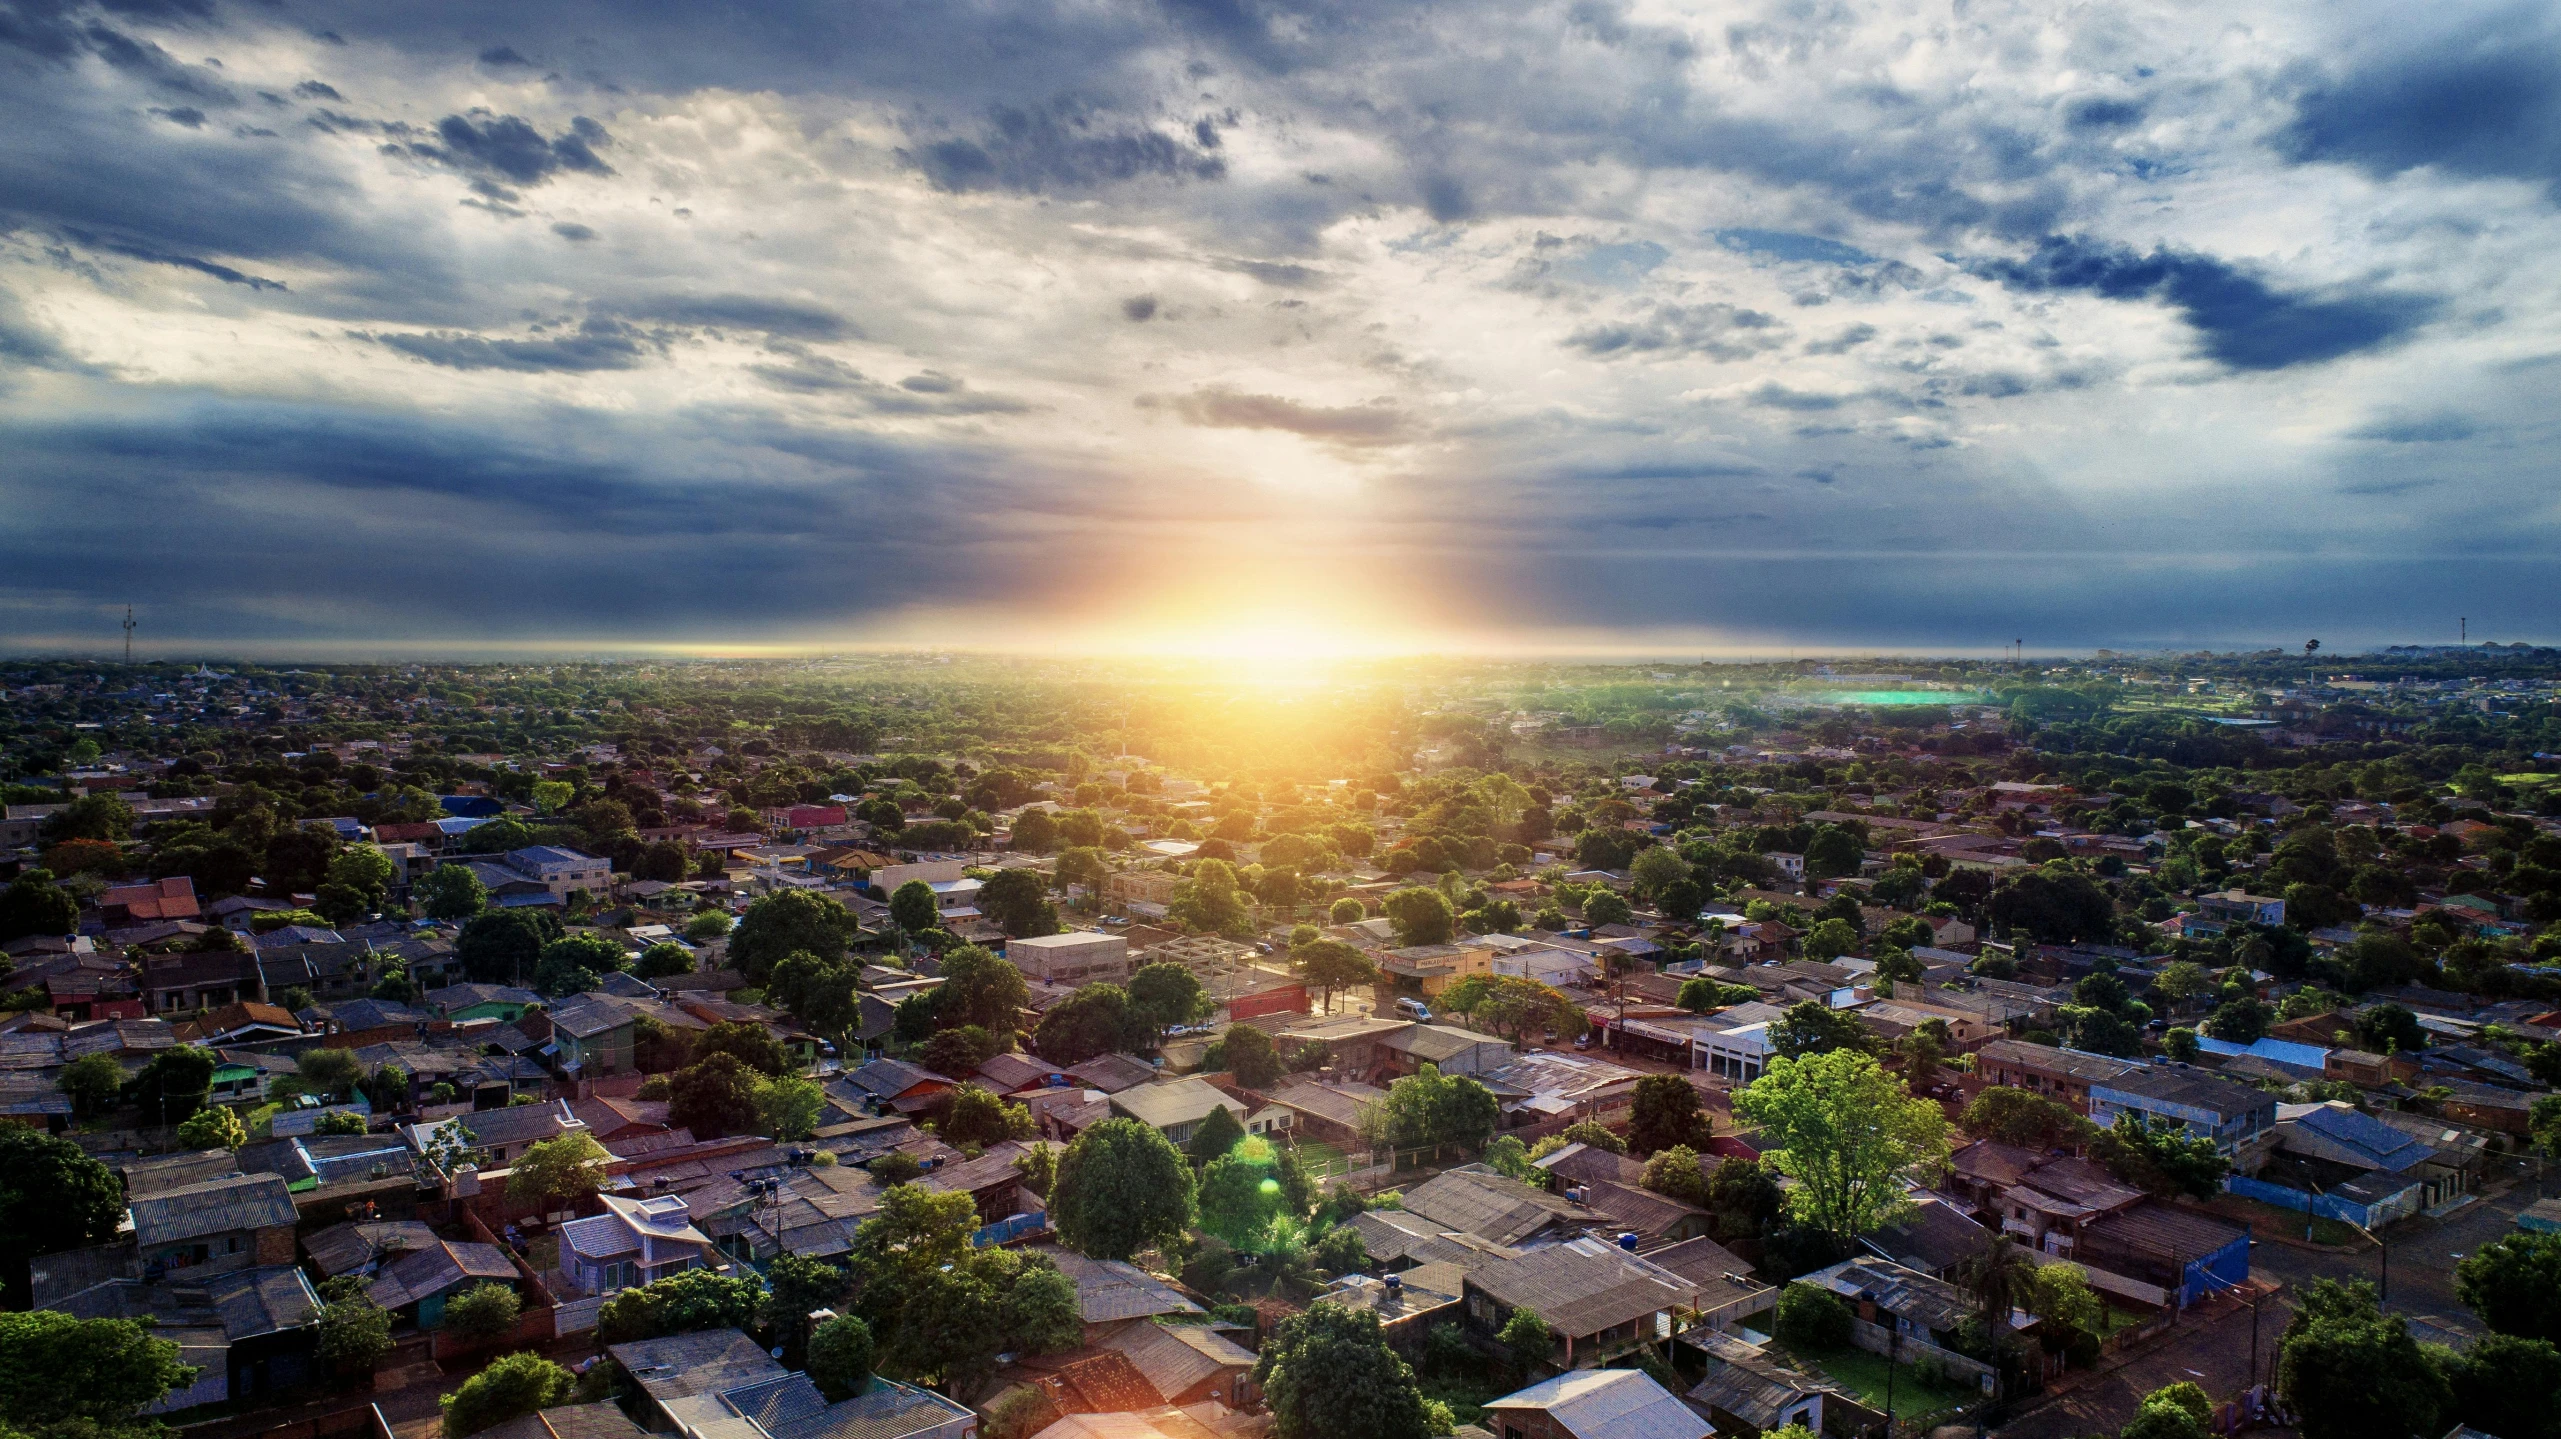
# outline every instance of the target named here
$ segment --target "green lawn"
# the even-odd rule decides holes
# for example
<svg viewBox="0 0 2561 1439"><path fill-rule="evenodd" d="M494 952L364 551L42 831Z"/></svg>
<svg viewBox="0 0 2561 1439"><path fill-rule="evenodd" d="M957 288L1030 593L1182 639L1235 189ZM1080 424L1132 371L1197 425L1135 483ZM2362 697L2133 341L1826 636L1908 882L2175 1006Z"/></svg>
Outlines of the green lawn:
<svg viewBox="0 0 2561 1439"><path fill-rule="evenodd" d="M1888 1368L1885 1356L1854 1347L1818 1352L1792 1351L1801 1362L1830 1376L1867 1406L1882 1411L1886 1408ZM1947 1387L1926 1386L1917 1378L1909 1358L1899 1358L1892 1369L1893 1416L1908 1423L1926 1425L1981 1397L1979 1389L1961 1384Z"/></svg>
<svg viewBox="0 0 2561 1439"><path fill-rule="evenodd" d="M1321 1142L1300 1139L1294 1141L1292 1146L1304 1167L1314 1174L1338 1174L1346 1172L1353 1166L1339 1149Z"/></svg>

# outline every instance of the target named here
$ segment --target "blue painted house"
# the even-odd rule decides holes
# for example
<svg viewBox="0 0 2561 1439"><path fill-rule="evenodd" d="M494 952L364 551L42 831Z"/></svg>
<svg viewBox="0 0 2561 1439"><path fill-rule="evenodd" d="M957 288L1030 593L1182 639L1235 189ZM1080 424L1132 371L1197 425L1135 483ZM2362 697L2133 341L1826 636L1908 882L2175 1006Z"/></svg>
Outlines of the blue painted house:
<svg viewBox="0 0 2561 1439"><path fill-rule="evenodd" d="M2219 1152L2239 1162L2245 1152L2264 1152L2274 1137L2277 1101L2272 1094L2189 1065L2164 1062L2137 1067L2113 1078L2094 1081L2089 1090L2090 1118L2102 1127L2112 1127L2119 1114L2132 1113L2158 1126L2173 1125L2212 1140Z"/></svg>

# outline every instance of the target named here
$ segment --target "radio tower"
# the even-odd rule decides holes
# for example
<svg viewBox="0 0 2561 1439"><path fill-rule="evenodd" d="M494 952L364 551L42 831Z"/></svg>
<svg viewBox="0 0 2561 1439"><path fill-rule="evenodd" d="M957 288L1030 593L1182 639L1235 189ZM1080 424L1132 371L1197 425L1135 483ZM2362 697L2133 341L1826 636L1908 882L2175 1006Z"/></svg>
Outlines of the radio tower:
<svg viewBox="0 0 2561 1439"><path fill-rule="evenodd" d="M137 626L133 615L132 608L129 604L122 625L125 637L124 644L124 661L129 666L133 661L133 632Z"/></svg>

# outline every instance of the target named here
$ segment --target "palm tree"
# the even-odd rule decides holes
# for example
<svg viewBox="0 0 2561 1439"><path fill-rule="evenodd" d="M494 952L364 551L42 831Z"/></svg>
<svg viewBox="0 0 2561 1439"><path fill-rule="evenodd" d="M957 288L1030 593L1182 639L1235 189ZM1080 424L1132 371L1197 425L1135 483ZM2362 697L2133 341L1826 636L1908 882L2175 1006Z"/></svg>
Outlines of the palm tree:
<svg viewBox="0 0 2561 1439"><path fill-rule="evenodd" d="M2004 1334L2011 1311L2022 1306L2034 1290L2036 1265L2021 1246L1994 1234L1959 1264L1957 1279L1976 1301L1989 1332L1995 1335Z"/></svg>

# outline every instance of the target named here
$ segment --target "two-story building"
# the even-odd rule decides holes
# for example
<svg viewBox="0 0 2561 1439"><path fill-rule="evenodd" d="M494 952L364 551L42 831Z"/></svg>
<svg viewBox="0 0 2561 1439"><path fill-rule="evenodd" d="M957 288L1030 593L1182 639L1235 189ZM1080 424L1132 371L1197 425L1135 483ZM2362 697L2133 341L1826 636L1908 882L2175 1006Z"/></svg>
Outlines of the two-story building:
<svg viewBox="0 0 2561 1439"><path fill-rule="evenodd" d="M214 1272L294 1263L296 1212L286 1179L274 1173L232 1175L167 1188L134 1199L129 1208L137 1257L147 1279L182 1269Z"/></svg>
<svg viewBox="0 0 2561 1439"><path fill-rule="evenodd" d="M1005 957L1030 980L1075 987L1090 982L1120 982L1128 978L1130 971L1128 940L1122 936L1090 931L1074 931L1058 934L1011 939L1005 945Z"/></svg>
<svg viewBox="0 0 2561 1439"><path fill-rule="evenodd" d="M2091 1114L2091 1086L2115 1079L2141 1066L2135 1061L2015 1040L1995 1039L1975 1051L1973 1070L1959 1080L1969 1099L1988 1087L2003 1086L2027 1090L2070 1107L2076 1114Z"/></svg>
<svg viewBox="0 0 2561 1439"><path fill-rule="evenodd" d="M606 1213L572 1221L560 1227L560 1270L578 1295L604 1297L692 1269L716 1266L713 1240L693 1225L686 1197L672 1194L639 1199L600 1194Z"/></svg>
<svg viewBox="0 0 2561 1439"><path fill-rule="evenodd" d="M2158 1126L2171 1124L2212 1140L2218 1150L2246 1172L2273 1141L2277 1103L2276 1095L2187 1065L2164 1062L2137 1067L2089 1086L2090 1118L2102 1127L2111 1127L2120 1114L2132 1113Z"/></svg>

